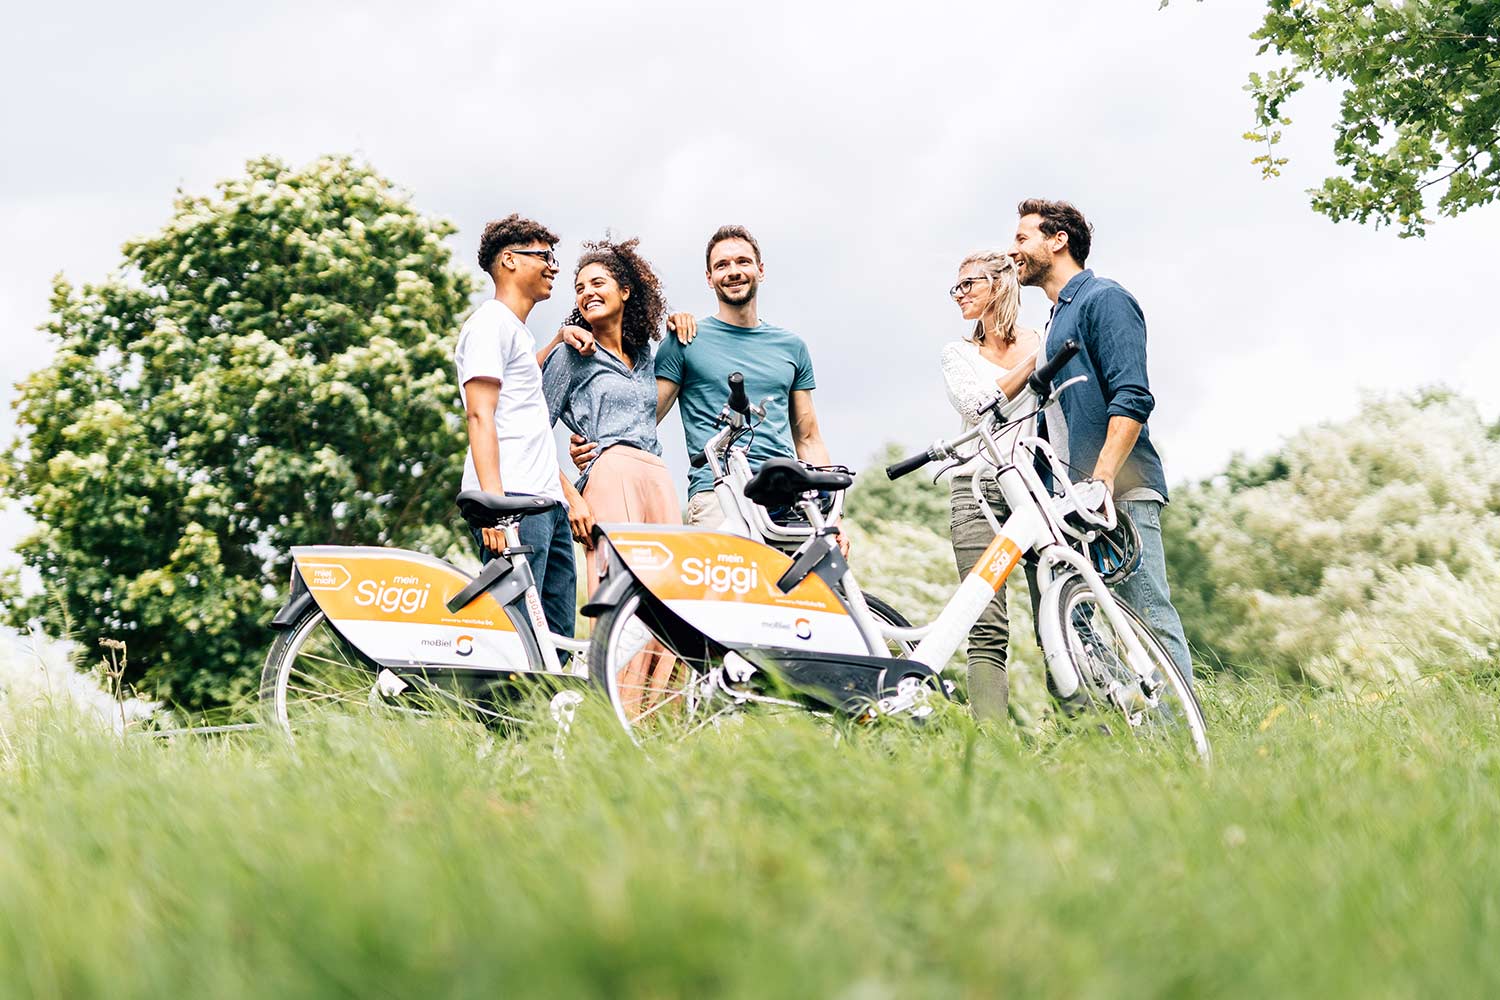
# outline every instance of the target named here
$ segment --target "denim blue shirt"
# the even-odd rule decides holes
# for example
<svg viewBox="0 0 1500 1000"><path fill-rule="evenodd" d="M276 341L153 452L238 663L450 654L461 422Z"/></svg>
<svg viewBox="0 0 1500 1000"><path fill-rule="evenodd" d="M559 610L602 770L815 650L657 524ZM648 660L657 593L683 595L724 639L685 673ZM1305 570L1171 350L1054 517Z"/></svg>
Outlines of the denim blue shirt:
<svg viewBox="0 0 1500 1000"><path fill-rule="evenodd" d="M1081 374L1089 380L1071 387L1057 399L1066 425L1067 455L1075 481L1090 476L1105 441L1109 419L1118 414L1143 424L1137 441L1116 477L1116 496L1144 486L1167 498L1164 471L1145 424L1155 406L1147 375L1146 326L1138 301L1123 287L1086 269L1073 277L1060 291L1044 343L1044 355L1051 358L1070 337L1078 342L1082 350L1054 377L1055 386Z"/></svg>
<svg viewBox="0 0 1500 1000"><path fill-rule="evenodd" d="M624 444L657 455L661 454L656 423L657 390L654 360L649 348L640 351L632 366L603 346L586 358L570 345L560 344L548 355L542 369L542 387L553 425L560 419L570 430L598 444L598 454L616 444ZM576 489L584 489L592 462L577 480Z"/></svg>

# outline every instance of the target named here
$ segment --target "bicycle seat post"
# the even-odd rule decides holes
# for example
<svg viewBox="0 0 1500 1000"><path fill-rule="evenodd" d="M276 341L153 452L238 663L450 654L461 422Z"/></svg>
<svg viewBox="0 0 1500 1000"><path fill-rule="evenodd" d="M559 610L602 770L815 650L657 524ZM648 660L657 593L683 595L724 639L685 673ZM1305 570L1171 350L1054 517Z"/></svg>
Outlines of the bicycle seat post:
<svg viewBox="0 0 1500 1000"><path fill-rule="evenodd" d="M819 495L817 491L807 491L802 494L797 506L802 512L815 535L825 524L818 501Z"/></svg>

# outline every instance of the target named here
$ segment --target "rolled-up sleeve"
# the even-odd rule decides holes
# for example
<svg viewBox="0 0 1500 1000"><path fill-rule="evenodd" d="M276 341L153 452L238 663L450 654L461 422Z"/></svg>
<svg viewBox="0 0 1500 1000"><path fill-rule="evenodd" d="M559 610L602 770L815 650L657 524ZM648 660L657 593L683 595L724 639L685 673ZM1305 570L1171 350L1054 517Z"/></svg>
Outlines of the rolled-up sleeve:
<svg viewBox="0 0 1500 1000"><path fill-rule="evenodd" d="M1124 289L1110 288L1093 298L1089 305L1095 313L1094 322L1088 325L1094 342L1089 345L1098 369L1108 417L1123 416L1145 424L1154 408L1154 398L1150 390L1147 371L1146 326L1143 313L1137 301Z"/></svg>

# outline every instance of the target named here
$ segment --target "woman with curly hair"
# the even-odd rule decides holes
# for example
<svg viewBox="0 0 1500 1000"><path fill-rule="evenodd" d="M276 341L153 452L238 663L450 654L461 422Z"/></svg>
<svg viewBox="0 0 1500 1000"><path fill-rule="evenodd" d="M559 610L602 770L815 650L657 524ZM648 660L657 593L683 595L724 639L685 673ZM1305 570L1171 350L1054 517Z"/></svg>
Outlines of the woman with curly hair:
<svg viewBox="0 0 1500 1000"><path fill-rule="evenodd" d="M666 305L659 280L633 239L619 243L604 241L586 244L575 271L575 308L543 366L543 389L554 424L560 418L570 430L600 444L597 456L584 467L576 485L588 514L587 521L681 524L680 506L662 455L656 427L657 389L651 343L661 337ZM591 592L600 580L591 538L579 538L587 553ZM673 324L684 337L692 334L683 328L691 316L672 316Z"/></svg>

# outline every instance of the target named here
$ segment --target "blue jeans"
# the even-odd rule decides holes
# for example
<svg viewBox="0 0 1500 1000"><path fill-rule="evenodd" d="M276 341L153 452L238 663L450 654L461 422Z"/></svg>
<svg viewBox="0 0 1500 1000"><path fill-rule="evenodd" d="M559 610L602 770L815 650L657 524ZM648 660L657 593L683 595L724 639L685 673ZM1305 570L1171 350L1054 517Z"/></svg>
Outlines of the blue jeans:
<svg viewBox="0 0 1500 1000"><path fill-rule="evenodd" d="M560 504L546 512L527 516L519 522L520 543L534 549L526 557L536 583L548 629L555 634L571 638L575 635L576 613L576 573L573 540L565 507ZM499 555L484 546L479 531L471 530L482 559L487 563Z"/></svg>
<svg viewBox="0 0 1500 1000"><path fill-rule="evenodd" d="M1142 565L1134 574L1114 589L1119 597L1137 611L1158 634L1187 682L1192 682L1192 663L1181 620L1172 604L1167 577L1160 521L1162 504L1151 500L1117 501L1117 505L1127 511L1138 529L1142 546Z"/></svg>

